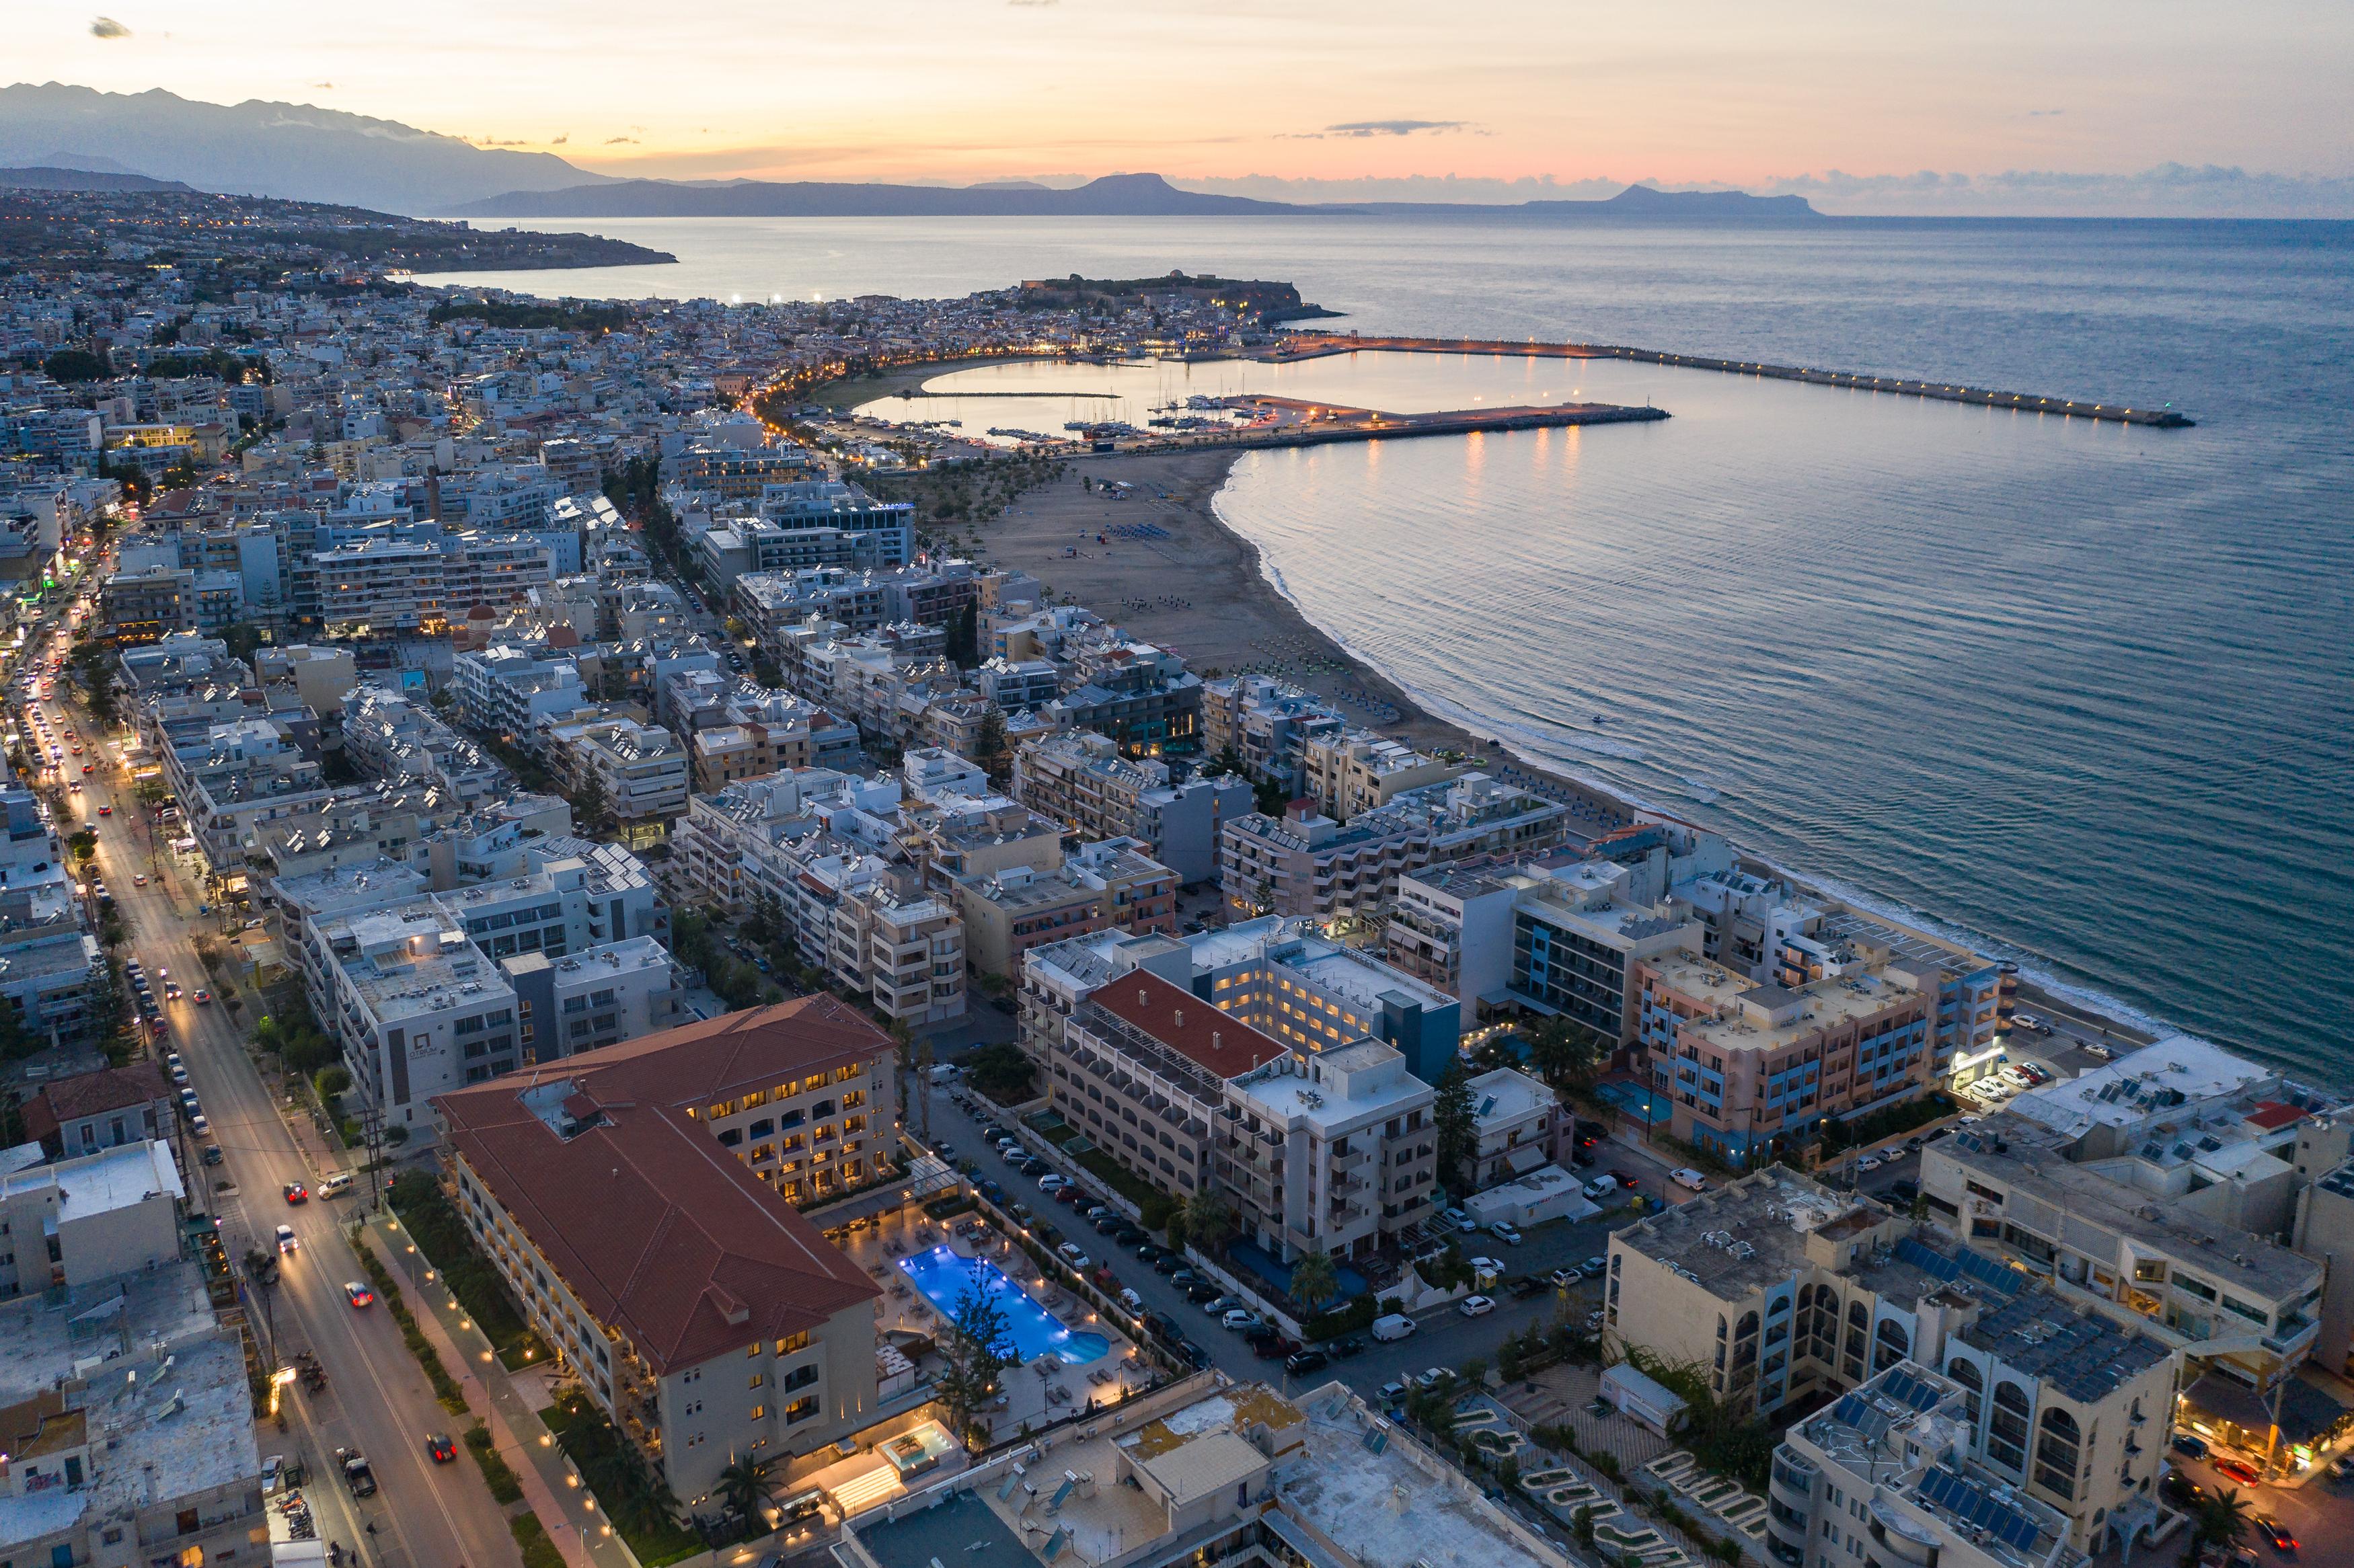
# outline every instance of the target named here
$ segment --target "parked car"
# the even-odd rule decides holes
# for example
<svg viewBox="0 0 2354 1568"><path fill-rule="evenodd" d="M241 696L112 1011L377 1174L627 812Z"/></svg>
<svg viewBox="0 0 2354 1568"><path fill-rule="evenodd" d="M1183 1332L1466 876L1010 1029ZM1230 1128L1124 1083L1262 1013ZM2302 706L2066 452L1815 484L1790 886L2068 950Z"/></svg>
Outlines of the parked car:
<svg viewBox="0 0 2354 1568"><path fill-rule="evenodd" d="M1594 1178L1585 1183L1583 1189L1584 1194L1589 1201L1600 1201L1617 1191L1616 1180L1606 1174Z"/></svg>
<svg viewBox="0 0 2354 1568"><path fill-rule="evenodd" d="M1707 1181L1702 1173L1693 1168L1679 1168L1670 1172L1670 1179L1677 1185L1696 1192L1707 1190Z"/></svg>
<svg viewBox="0 0 2354 1568"><path fill-rule="evenodd" d="M1619 1169L1613 1169L1608 1172L1622 1191L1633 1192L1638 1189L1638 1179L1634 1173Z"/></svg>
<svg viewBox="0 0 2354 1568"><path fill-rule="evenodd" d="M1221 1317L1229 1312L1243 1309L1244 1304L1239 1298L1214 1292L1203 1303L1207 1316Z"/></svg>
<svg viewBox="0 0 2354 1568"><path fill-rule="evenodd" d="M1330 1357L1324 1351L1310 1349L1300 1351L1289 1356L1285 1362L1285 1371L1289 1375L1297 1377L1325 1370L1330 1364Z"/></svg>
<svg viewBox="0 0 2354 1568"><path fill-rule="evenodd" d="M2260 1483L2262 1478L2253 1467L2242 1460L2232 1457L2222 1457L2212 1460L2213 1467L2218 1473L2247 1485L2253 1486Z"/></svg>
<svg viewBox="0 0 2354 1568"><path fill-rule="evenodd" d="M1141 1298L1132 1287L1121 1287L1119 1292L1119 1300L1132 1312L1140 1313L1143 1309L1143 1303Z"/></svg>
<svg viewBox="0 0 2354 1568"><path fill-rule="evenodd" d="M1406 1385L1402 1382L1393 1381L1384 1383L1377 1392L1377 1398L1384 1406L1395 1406L1405 1400L1407 1391Z"/></svg>
<svg viewBox="0 0 2354 1568"><path fill-rule="evenodd" d="M1856 1169L1860 1171L1875 1171L1881 1167L1882 1160L1876 1155L1868 1154L1856 1160Z"/></svg>
<svg viewBox="0 0 2354 1568"><path fill-rule="evenodd" d="M1172 1276L1181 1270L1182 1264L1178 1255L1163 1252L1151 1260L1152 1270L1156 1275Z"/></svg>
<svg viewBox="0 0 2354 1568"><path fill-rule="evenodd" d="M1230 1330L1242 1330L1263 1326L1263 1321L1254 1312L1246 1308L1235 1307L1226 1310L1221 1317L1221 1326Z"/></svg>
<svg viewBox="0 0 2354 1568"><path fill-rule="evenodd" d="M1606 1256L1596 1255L1586 1258L1581 1266L1582 1271L1586 1277L1599 1279L1606 1274L1608 1266Z"/></svg>
<svg viewBox="0 0 2354 1568"><path fill-rule="evenodd" d="M1053 1196L1055 1202L1065 1204L1076 1205L1084 1196L1082 1190L1074 1185L1066 1185L1054 1190Z"/></svg>
<svg viewBox="0 0 2354 1568"><path fill-rule="evenodd" d="M1205 1282L1197 1280L1182 1287L1189 1303L1204 1307L1205 1310L1220 1302L1223 1298L1221 1292L1215 1287Z"/></svg>
<svg viewBox="0 0 2354 1568"><path fill-rule="evenodd" d="M1549 1283L1558 1287L1565 1287L1581 1280L1583 1277L1581 1269L1574 1265L1556 1269L1549 1277Z"/></svg>
<svg viewBox="0 0 2354 1568"><path fill-rule="evenodd" d="M1418 1374L1414 1381L1426 1391L1437 1388L1454 1380L1456 1374L1451 1369L1434 1366Z"/></svg>
<svg viewBox="0 0 2354 1568"><path fill-rule="evenodd" d="M1489 1227L1490 1234L1510 1245L1522 1245L1522 1234L1517 1228L1506 1222L1499 1221L1491 1224Z"/></svg>
<svg viewBox="0 0 2354 1568"><path fill-rule="evenodd" d="M1067 1262L1070 1266L1076 1270L1085 1271L1091 1266L1091 1259L1074 1243L1064 1243L1056 1248L1058 1255Z"/></svg>
<svg viewBox="0 0 2354 1568"><path fill-rule="evenodd" d="M1249 1341L1255 1357L1261 1360L1287 1359L1300 1351L1302 1347L1298 1341L1271 1330L1267 1333L1253 1337Z"/></svg>
<svg viewBox="0 0 2354 1568"><path fill-rule="evenodd" d="M1192 1340L1182 1340L1179 1344L1179 1353L1193 1370L1198 1371L1206 1367L1212 1362L1207 1351Z"/></svg>
<svg viewBox="0 0 2354 1568"><path fill-rule="evenodd" d="M1458 1311L1467 1318L1476 1318L1494 1311L1495 1304L1491 1298L1483 1295L1473 1295L1464 1299L1458 1306Z"/></svg>

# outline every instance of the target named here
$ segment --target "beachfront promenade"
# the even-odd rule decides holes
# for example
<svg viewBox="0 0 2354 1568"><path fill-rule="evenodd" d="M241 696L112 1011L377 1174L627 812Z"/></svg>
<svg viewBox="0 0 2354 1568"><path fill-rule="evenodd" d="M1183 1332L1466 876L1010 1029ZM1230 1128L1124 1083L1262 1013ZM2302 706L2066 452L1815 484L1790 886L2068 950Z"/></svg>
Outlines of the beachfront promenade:
<svg viewBox="0 0 2354 1568"><path fill-rule="evenodd" d="M2188 428L2196 422L2168 407L2155 408L2090 403L2076 399L1840 371L1683 355L1626 345L1525 341L1347 335L1302 331L1287 334L1278 348L1259 356L1276 364L1364 351L1476 355L1507 357L1583 359L1611 358L2031 412L2168 429Z"/></svg>

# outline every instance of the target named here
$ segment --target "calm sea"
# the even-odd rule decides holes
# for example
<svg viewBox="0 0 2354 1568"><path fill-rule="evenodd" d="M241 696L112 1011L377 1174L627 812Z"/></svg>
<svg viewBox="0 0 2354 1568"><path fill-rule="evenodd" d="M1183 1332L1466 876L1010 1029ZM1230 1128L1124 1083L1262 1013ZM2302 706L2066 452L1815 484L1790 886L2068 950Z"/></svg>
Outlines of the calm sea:
<svg viewBox="0 0 2354 1568"><path fill-rule="evenodd" d="M636 220L593 227L680 253L683 266L482 278L505 286L591 295L951 295L1035 275L1209 271L1288 279L1366 332L1585 338L2182 408L2200 422L2190 431L2100 426L1622 364L1505 364L1378 355L1248 373L1251 386L1408 411L1487 400L1651 400L1676 416L1662 424L1253 454L1219 500L1306 614L1441 709L1516 747L1718 827L1760 854L2016 956L2049 980L2332 1079L2347 1077L2354 997L2354 225L1875 222L1808 229L1580 228L1320 220ZM1139 371L996 367L941 385L1124 391L1139 402L1238 387L1246 371L1220 366ZM981 400L966 420L1050 429L1104 404Z"/></svg>

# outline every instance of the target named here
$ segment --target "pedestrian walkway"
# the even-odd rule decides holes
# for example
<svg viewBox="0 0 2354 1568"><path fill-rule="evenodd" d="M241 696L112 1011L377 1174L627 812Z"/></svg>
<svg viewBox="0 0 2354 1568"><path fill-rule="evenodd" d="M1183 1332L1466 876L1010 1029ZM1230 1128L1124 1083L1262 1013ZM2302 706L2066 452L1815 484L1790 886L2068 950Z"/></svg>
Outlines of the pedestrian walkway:
<svg viewBox="0 0 2354 1568"><path fill-rule="evenodd" d="M578 1568L640 1568L625 1542L604 1520L594 1498L582 1487L551 1434L517 1385L499 1363L487 1339L442 1286L398 1222L387 1213L363 1225L364 1237L396 1276L422 1330L460 1383L471 1412L486 1419L496 1449L520 1478L526 1502L568 1563Z"/></svg>

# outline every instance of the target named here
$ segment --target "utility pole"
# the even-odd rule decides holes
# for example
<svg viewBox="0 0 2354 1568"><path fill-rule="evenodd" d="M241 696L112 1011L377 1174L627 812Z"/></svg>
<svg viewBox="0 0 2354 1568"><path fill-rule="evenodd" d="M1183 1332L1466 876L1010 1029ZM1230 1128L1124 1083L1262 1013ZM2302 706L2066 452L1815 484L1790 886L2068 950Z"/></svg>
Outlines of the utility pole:
<svg viewBox="0 0 2354 1568"><path fill-rule="evenodd" d="M360 1120L371 1183L371 1213L381 1213L383 1208L383 1194L380 1170L381 1135L381 1111L371 1107L361 1113Z"/></svg>

